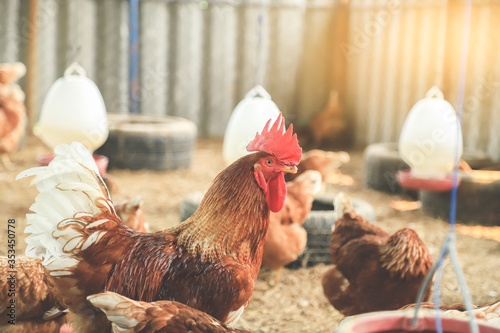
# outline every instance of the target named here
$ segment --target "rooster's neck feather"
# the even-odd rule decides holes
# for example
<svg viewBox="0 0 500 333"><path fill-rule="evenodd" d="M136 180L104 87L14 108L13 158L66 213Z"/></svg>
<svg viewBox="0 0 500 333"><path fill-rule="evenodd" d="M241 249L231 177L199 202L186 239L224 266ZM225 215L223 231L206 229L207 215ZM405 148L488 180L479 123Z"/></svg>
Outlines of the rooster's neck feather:
<svg viewBox="0 0 500 333"><path fill-rule="evenodd" d="M245 156L234 163L220 173L214 180L200 204L199 208L191 217L176 228L178 235L178 242L185 247L193 255L200 255L203 261L226 256L230 256L243 263L255 263L261 259L262 250L268 226L269 212L264 194L255 181L253 167L256 161L263 156L263 152Z"/></svg>

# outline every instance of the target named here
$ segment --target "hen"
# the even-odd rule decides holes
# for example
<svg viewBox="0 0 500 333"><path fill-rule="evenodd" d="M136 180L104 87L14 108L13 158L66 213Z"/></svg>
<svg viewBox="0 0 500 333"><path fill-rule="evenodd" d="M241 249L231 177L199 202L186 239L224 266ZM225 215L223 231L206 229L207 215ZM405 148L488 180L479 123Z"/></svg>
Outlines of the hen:
<svg viewBox="0 0 500 333"><path fill-rule="evenodd" d="M92 295L87 298L93 305L101 309L112 323L112 331L116 333L127 332L136 332L147 333L158 332L181 333L197 332L201 333L205 332L209 333L238 332L243 333L248 331L234 329L222 323L213 317L205 313L178 302L170 301L145 302L132 300L121 295L111 292L98 294Z"/></svg>
<svg viewBox="0 0 500 333"><path fill-rule="evenodd" d="M8 315L5 310L9 310L9 303L12 298L11 281L15 281L15 288L18 292L15 296L16 304L16 328L2 328L1 332L30 332L34 331L53 332L58 331L63 325L71 322L71 316L67 316L67 310L57 295L53 283L53 279L44 268L41 259L32 257L21 256L9 261L8 257L0 257L0 296L4 301L0 303L1 308L0 315ZM144 221L141 209L141 203L139 197L134 200L121 202L116 208L116 212L127 226L138 232L146 232L147 225ZM15 280L9 280L11 272L15 272ZM14 263L14 270L10 265Z"/></svg>
<svg viewBox="0 0 500 333"><path fill-rule="evenodd" d="M340 192L335 199L335 208L339 215L331 238L330 253L333 266L322 275L322 284L325 296L336 309L346 316L367 312L385 310L394 310L415 301L421 284L432 265L432 259L426 246L412 229L404 228L390 235L355 212L348 196ZM425 299L429 297L430 289L427 289Z"/></svg>
<svg viewBox="0 0 500 333"><path fill-rule="evenodd" d="M292 180L298 177L299 175L308 170L314 170L319 171L322 177L323 181L335 184L349 185L353 182L348 176L344 175L340 172L339 167L350 161L350 157L348 153L343 151L336 152L313 149L303 154L300 164L298 166L298 172L295 174L287 174L287 180Z"/></svg>
<svg viewBox="0 0 500 333"><path fill-rule="evenodd" d="M247 306L261 265L264 243L269 221L269 210L276 212L282 210L287 190L283 175L288 172L296 172L302 151L291 126L284 132L284 119L280 115L273 125L268 122L262 132L249 143L246 150L258 152L244 156L222 171L214 180L195 213L180 225L162 232L152 233L138 233L125 226L118 217L91 155L80 143L55 147L56 157L49 165L24 171L17 178L36 176L32 182L40 192L31 208L34 214L27 214L27 255L43 258L43 266L49 271L64 302L74 314L75 324L82 331L104 331L109 322L86 300L87 296L105 291L112 291L136 300L148 302L159 300L177 301L204 312L229 325L237 321Z"/></svg>
<svg viewBox="0 0 500 333"><path fill-rule="evenodd" d="M2 332L21 330L26 332L36 328L37 331L52 331L59 328L67 321L65 308L61 303L53 286L52 277L45 272L40 259L20 256L13 261L6 257L0 257L0 317L7 318L15 323L15 329L9 325L0 328ZM11 304L11 300L15 300L15 304ZM12 307L14 312L11 317L11 311ZM4 320L0 325L7 324Z"/></svg>
<svg viewBox="0 0 500 333"><path fill-rule="evenodd" d="M18 148L21 140L24 136L27 118L24 103L24 94L20 87L14 82L24 75L26 71L26 67L21 63L5 63L0 65L0 156L5 167L10 169L11 165L9 155Z"/></svg>
<svg viewBox="0 0 500 333"><path fill-rule="evenodd" d="M149 232L149 225L145 221L142 208L143 203L141 197L138 196L130 200L125 199L125 196L121 193L120 188L115 180L108 174L101 175L103 181L108 190L110 200L113 202L117 215L122 221L126 225L132 229L139 232Z"/></svg>
<svg viewBox="0 0 500 333"><path fill-rule="evenodd" d="M282 267L294 261L304 251L307 240L307 232L302 226L306 218L312 207L314 196L321 190L321 174L317 171L309 170L304 173L294 180L286 183L287 187L287 194L284 207L280 212L270 214L270 219L268 232L265 244L262 262L263 266L276 270L275 283L278 281Z"/></svg>
<svg viewBox="0 0 500 333"><path fill-rule="evenodd" d="M338 144L345 140L346 121L344 119L343 110L339 98L338 90L330 91L327 103L322 111L313 117L310 123L310 128L313 139L313 145L317 147L327 143L329 144L333 143Z"/></svg>
<svg viewBox="0 0 500 333"><path fill-rule="evenodd" d="M139 196L131 200L121 199L114 200L114 204L115 208L117 214L124 224L135 231L144 233L149 232L149 225L145 222L143 213L142 208L142 200L140 196Z"/></svg>

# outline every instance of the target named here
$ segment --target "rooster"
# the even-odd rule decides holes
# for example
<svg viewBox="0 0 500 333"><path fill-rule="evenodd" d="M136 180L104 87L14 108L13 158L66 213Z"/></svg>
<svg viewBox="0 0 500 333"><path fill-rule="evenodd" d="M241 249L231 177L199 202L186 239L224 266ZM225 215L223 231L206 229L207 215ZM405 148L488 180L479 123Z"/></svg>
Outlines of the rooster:
<svg viewBox="0 0 500 333"><path fill-rule="evenodd" d="M278 282L282 267L296 260L300 254L304 251L307 241L307 232L302 226L311 209L315 195L321 190L321 183L322 179L321 175L318 171L308 170L294 180L287 183L287 195L283 209L279 212L270 214L270 219L267 237L265 243L262 263L265 267L276 270L274 285Z"/></svg>
<svg viewBox="0 0 500 333"><path fill-rule="evenodd" d="M117 216L106 187L90 154L81 144L61 145L55 148L56 157L48 166L29 169L18 175L18 179L35 175L32 182L40 192L31 208L34 214L27 214L27 255L42 258L44 266L54 279L57 290L74 316L74 325L81 331L103 331L111 327L105 316L87 301L87 296L105 291L112 291L135 300L149 302L160 300L177 301L209 314L227 325L234 324L248 305L261 264L270 211L277 212L282 209L286 195L285 173L296 172L302 153L292 126L285 132L281 113L272 126L270 120L263 130L247 145L247 150L256 153L243 156L217 175L195 213L180 225L157 233L138 233L127 227Z"/></svg>
<svg viewBox="0 0 500 333"><path fill-rule="evenodd" d="M17 149L24 135L27 120L24 102L24 94L20 87L14 82L24 75L26 71L25 65L21 63L6 63L0 65L0 156L5 168L10 169L13 167L8 154L10 154Z"/></svg>
<svg viewBox="0 0 500 333"><path fill-rule="evenodd" d="M355 212L348 196L340 192L335 199L335 208L339 215L335 223L333 232L331 237L330 254L333 266L322 275L322 283L324 294L332 305L343 314L347 316L373 311L394 310L413 302L416 298L421 284L432 265L432 259L426 246L412 229L404 228L390 235ZM429 297L431 289L427 289L425 299Z"/></svg>
<svg viewBox="0 0 500 333"><path fill-rule="evenodd" d="M114 333L131 332L139 332L146 333L159 332L180 333L199 332L222 333L227 332L242 333L249 332L232 328L205 313L178 302L172 301L160 301L148 303L148 302L135 301L118 294L111 292L107 292L88 296L88 300L95 306L101 309L112 323L112 330Z"/></svg>

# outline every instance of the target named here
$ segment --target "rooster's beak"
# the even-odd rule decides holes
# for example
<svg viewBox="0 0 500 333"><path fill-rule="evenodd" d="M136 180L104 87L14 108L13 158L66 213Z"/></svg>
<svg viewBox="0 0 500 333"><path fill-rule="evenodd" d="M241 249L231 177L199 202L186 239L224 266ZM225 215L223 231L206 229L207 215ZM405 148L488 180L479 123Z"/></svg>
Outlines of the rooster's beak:
<svg viewBox="0 0 500 333"><path fill-rule="evenodd" d="M298 170L296 166L286 165L282 168L282 171L286 173L290 173L294 174L297 173Z"/></svg>

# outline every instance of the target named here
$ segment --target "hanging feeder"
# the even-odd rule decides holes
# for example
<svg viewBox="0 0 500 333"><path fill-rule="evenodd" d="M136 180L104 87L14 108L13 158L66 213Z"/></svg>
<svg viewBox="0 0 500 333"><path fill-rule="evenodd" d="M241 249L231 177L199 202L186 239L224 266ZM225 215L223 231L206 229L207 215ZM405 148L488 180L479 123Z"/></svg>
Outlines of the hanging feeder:
<svg viewBox="0 0 500 333"><path fill-rule="evenodd" d="M403 160L410 166L410 170L400 170L397 174L397 180L402 187L419 190L423 189L435 191L448 191L452 188L454 181L451 175L455 162L461 158L463 151L462 135L459 121L453 106L443 99L443 94L437 87L433 87L427 93L425 98L417 102L409 112L402 129L399 141L399 152Z"/></svg>
<svg viewBox="0 0 500 333"><path fill-rule="evenodd" d="M239 158L249 153L246 148L249 142L255 137L256 133L261 131L269 119L276 120L280 113L280 111L276 104L272 101L270 94L261 86L257 85L248 92L245 97L235 108L230 118L225 132L223 144L223 157L226 164L230 164Z"/></svg>
<svg viewBox="0 0 500 333"><path fill-rule="evenodd" d="M87 77L84 69L75 62L65 70L63 77L58 79L51 87L44 101L41 112L40 120L35 132L38 137L48 146L52 149L62 143L70 144L74 141L80 141L88 150L92 152L104 143L108 135L108 127L106 110L103 99L95 83Z"/></svg>
<svg viewBox="0 0 500 333"><path fill-rule="evenodd" d="M43 103L39 122L34 129L34 133L52 150L59 144L69 144L76 140L80 142L92 153L104 143L108 136L108 123L105 105L99 89L92 80L87 77L84 69L78 63L73 63L64 71L64 76L60 78L51 86ZM107 161L106 157L98 155L94 157L102 174L106 172ZM39 163L46 166L52 159L52 155L39 156Z"/></svg>

